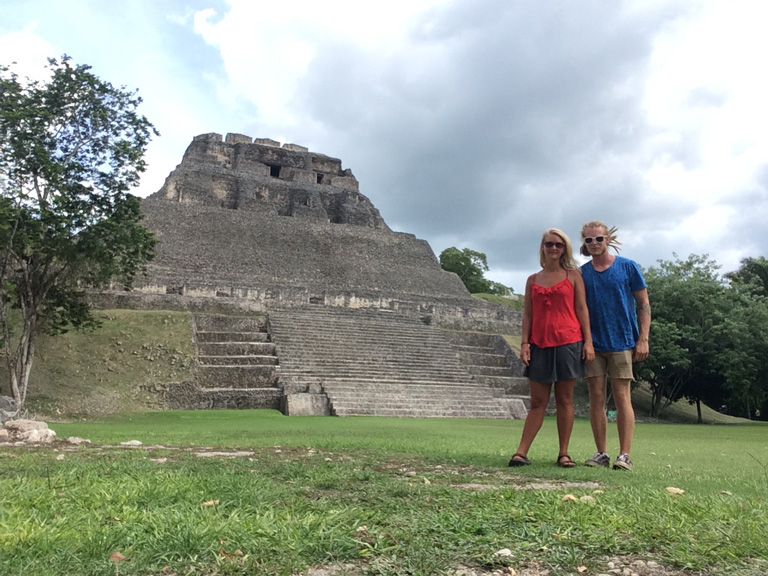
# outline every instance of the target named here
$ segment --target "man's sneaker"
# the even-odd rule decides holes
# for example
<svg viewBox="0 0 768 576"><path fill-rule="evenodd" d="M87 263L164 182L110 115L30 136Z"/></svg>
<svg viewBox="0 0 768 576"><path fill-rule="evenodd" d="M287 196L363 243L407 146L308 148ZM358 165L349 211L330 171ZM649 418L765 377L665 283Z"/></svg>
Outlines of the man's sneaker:
<svg viewBox="0 0 768 576"><path fill-rule="evenodd" d="M598 452L590 458L585 461L585 465L591 467L609 467L610 463L610 458L608 454L603 452Z"/></svg>
<svg viewBox="0 0 768 576"><path fill-rule="evenodd" d="M613 465L613 469L618 470L620 469L630 471L632 470L633 464L628 454L621 454L616 460Z"/></svg>

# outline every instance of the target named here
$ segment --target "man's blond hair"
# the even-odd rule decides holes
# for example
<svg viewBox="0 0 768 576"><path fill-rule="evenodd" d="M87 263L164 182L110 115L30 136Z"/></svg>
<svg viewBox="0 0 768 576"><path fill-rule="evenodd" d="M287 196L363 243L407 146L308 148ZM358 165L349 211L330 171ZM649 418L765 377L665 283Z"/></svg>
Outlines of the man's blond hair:
<svg viewBox="0 0 768 576"><path fill-rule="evenodd" d="M618 228L614 226L609 229L602 221L595 220L585 223L582 227L581 231L582 243L580 247L579 252L581 255L589 257L590 254L583 240L585 236L585 230L589 228L602 228L607 239L608 247L613 248L617 254L621 251L619 247L622 243L617 239L616 235Z"/></svg>

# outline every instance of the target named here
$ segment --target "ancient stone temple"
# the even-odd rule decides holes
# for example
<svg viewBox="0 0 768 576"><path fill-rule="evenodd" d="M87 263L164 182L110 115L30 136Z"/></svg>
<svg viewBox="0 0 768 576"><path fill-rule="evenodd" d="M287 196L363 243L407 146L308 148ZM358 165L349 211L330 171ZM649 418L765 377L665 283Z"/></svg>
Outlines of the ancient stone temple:
<svg viewBox="0 0 768 576"><path fill-rule="evenodd" d="M142 202L146 225L159 239L158 253L146 277L137 279L133 293L113 293L111 304L189 310L198 349L196 381L177 384L167 400L170 407L189 408L270 407L292 414L475 417L501 418L524 414L520 399L527 395L527 382L519 377L521 367L501 334L520 334L519 314L472 298L457 275L443 271L428 243L410 234L391 231L369 199L360 193L358 180L340 161L300 146L233 134L207 134L194 137L182 160L159 191Z"/></svg>

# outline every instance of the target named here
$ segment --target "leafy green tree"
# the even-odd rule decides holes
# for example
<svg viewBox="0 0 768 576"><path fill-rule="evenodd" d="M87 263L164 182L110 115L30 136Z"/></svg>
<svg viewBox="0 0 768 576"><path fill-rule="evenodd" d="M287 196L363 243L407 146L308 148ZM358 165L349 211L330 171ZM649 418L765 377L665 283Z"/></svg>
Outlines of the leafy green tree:
<svg viewBox="0 0 768 576"><path fill-rule="evenodd" d="M128 286L154 254L155 238L140 224L141 216L139 201L127 191L138 184L140 173L146 169L143 156L152 134L158 134L151 123L135 111L142 100L133 92L111 86L90 72L90 66L73 65L69 57L48 60L49 78L45 81L22 80L9 66L0 66L0 307L0 318L11 392L19 407L24 405L35 349L36 336L42 328L54 333L73 327L94 326L94 321L83 298L85 287L101 287L114 280ZM20 321L12 321L11 308L20 309Z"/></svg>
<svg viewBox="0 0 768 576"><path fill-rule="evenodd" d="M764 298L768 298L768 261L765 257L761 256L756 258L745 258L741 260L739 269L726 275L733 285L742 289L747 289Z"/></svg>
<svg viewBox="0 0 768 576"><path fill-rule="evenodd" d="M764 406L768 393L768 301L764 298L757 298L752 294L740 294L735 291L731 291L736 303L729 316L721 327L720 341L729 343L728 347L718 348L713 351L713 367L725 380L725 392L728 396L727 401L731 414L751 417L755 408Z"/></svg>
<svg viewBox="0 0 768 576"><path fill-rule="evenodd" d="M727 375L731 384L729 404L736 413L752 417L755 408L760 408L764 413L768 408L768 261L763 256L755 258L744 258L739 269L726 275L731 284L734 297L738 299L739 306L728 327L732 333L731 340L735 343L733 354L722 353L718 357L720 368Z"/></svg>
<svg viewBox="0 0 768 576"><path fill-rule="evenodd" d="M763 269L761 259L745 259L740 270L727 276L728 282L719 273L719 265L705 256L690 255L686 260L663 261L645 273L654 316L651 328L652 347L649 357L639 368L641 378L650 384L653 392L652 415L658 415L671 403L683 397L696 404L701 422L701 401L714 407L726 403L732 414L751 415L754 408L763 405L768 397L768 298L761 295L762 285L759 271Z"/></svg>
<svg viewBox="0 0 768 576"><path fill-rule="evenodd" d="M727 331L721 327L733 306L726 286L718 272L719 266L705 256L690 255L687 260L659 261L658 267L651 267L645 274L654 317L651 327L652 346L649 357L639 368L641 378L650 384L653 395L651 415L658 416L668 405L684 396L693 402L710 401L722 394L725 378L714 369L714 355L720 347L730 348L732 343L721 340Z"/></svg>
<svg viewBox="0 0 768 576"><path fill-rule="evenodd" d="M456 273L471 293L476 294L486 293L506 296L511 292L508 288L499 283L485 279L483 274L489 270L486 254L466 248L461 250L451 247L444 250L440 255L439 259L441 267L447 271Z"/></svg>

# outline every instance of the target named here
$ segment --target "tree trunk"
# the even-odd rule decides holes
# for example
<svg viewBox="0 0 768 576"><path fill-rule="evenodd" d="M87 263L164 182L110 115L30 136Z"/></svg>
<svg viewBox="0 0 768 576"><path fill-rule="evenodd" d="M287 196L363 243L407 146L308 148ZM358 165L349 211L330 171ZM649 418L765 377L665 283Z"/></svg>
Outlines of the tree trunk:
<svg viewBox="0 0 768 576"><path fill-rule="evenodd" d="M36 317L34 316L29 318L25 318L22 327L22 331L19 337L19 341L13 354L6 356L10 378L11 390L12 395L16 403L18 410L21 410L25 404L32 365L34 357L35 345L35 337Z"/></svg>
<svg viewBox="0 0 768 576"><path fill-rule="evenodd" d="M702 424L703 422L701 406L701 402L699 398L696 398L697 416L697 422L698 424Z"/></svg>
<svg viewBox="0 0 768 576"><path fill-rule="evenodd" d="M663 398L663 390L660 385L654 389L653 393L651 409L651 417L658 417L661 411L661 406Z"/></svg>

